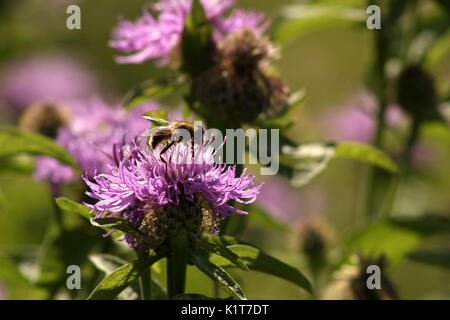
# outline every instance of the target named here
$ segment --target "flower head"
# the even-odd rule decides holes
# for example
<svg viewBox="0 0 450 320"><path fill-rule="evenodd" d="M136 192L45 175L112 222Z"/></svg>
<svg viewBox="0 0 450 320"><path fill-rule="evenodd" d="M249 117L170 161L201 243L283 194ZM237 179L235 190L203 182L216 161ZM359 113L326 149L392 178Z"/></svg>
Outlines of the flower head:
<svg viewBox="0 0 450 320"><path fill-rule="evenodd" d="M237 177L236 167L228 167L224 164L215 164L214 159L215 151L209 142L202 146L195 145L195 151L193 156L190 144L180 143L171 148L168 152L161 154L161 147L153 150L147 145L139 147L135 146L118 162L116 167L112 167L110 173L97 175L92 181L84 178L91 191L86 194L99 201L94 205L89 206L98 211L98 216L106 212L112 215L120 215L132 222L141 232L153 238L164 239L168 232L179 232L180 228L198 236L205 230L205 225L209 228L208 232L218 233L217 221L226 218L231 211L242 215L247 213L230 205L230 200L245 204L254 202L260 191L262 185L253 186L254 177L246 174L246 169ZM129 235L126 238L129 245L135 247L140 245L137 239Z"/></svg>
<svg viewBox="0 0 450 320"><path fill-rule="evenodd" d="M111 108L98 99L93 99L88 102L74 102L67 108L69 121L66 126L59 128L55 141L63 146L75 159L82 171L87 177L92 178L97 173L109 170L109 166L114 164L114 159L110 156L113 144L125 145L132 142L136 135L148 128L148 122L140 117L144 112L159 109L155 103L146 103L128 112L119 106ZM35 178L39 180L47 180L56 185L73 181L76 177L75 172L69 167L53 159L45 157L38 157L36 165Z"/></svg>
<svg viewBox="0 0 450 320"><path fill-rule="evenodd" d="M265 37L256 33L250 29L244 29L229 34L218 44L217 51L216 64L198 76L194 80L194 89L200 103L201 113L206 115L210 122L218 119L222 123L226 123L228 127L240 127L242 123L249 123L271 117L279 113L286 107L290 91L284 80L278 75L269 70L271 59L276 57L276 51L271 42ZM217 127L221 124L213 122Z"/></svg>
<svg viewBox="0 0 450 320"><path fill-rule="evenodd" d="M144 9L143 15L134 22L128 21L121 19L118 26L113 32L110 46L118 51L130 55L124 56L117 57L117 63L141 63L148 60L157 59L157 65L164 66L169 62L172 51L180 41L184 29L185 21L191 10L193 0L163 0L156 4L150 7L152 13ZM235 0L200 0L209 21L213 26L216 39L220 39L223 35L240 30L244 28L249 28L258 33L262 33L268 28L268 23L263 21L266 19L263 13L245 12L238 10L233 11L229 17L225 17L225 13L233 4Z"/></svg>

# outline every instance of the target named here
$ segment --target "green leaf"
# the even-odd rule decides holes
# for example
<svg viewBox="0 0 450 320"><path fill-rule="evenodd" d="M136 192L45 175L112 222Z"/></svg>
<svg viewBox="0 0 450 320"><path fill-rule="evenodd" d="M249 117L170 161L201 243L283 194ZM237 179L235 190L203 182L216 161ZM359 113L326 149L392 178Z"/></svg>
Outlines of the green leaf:
<svg viewBox="0 0 450 320"><path fill-rule="evenodd" d="M433 69L437 66L442 59L445 58L450 51L450 28L444 35L440 36L438 40L434 42L432 46L428 50L425 59L424 64L426 68Z"/></svg>
<svg viewBox="0 0 450 320"><path fill-rule="evenodd" d="M141 273L145 271L145 266L150 266L161 258L161 256L151 256L148 265L142 261L136 261L123 265L106 276L97 286L88 297L88 300L109 300L114 299L118 295L126 288L130 285L138 278Z"/></svg>
<svg viewBox="0 0 450 320"><path fill-rule="evenodd" d="M117 269L113 272L108 275L105 279L101 281L89 296L87 300L109 300L113 299L118 295L126 288L134 282L142 271L142 267L139 262L134 262L122 266Z"/></svg>
<svg viewBox="0 0 450 320"><path fill-rule="evenodd" d="M61 146L51 139L35 133L25 132L15 128L4 128L0 130L0 157L16 155L19 154L24 153L36 155L41 155L51 157L76 169L79 168L71 155Z"/></svg>
<svg viewBox="0 0 450 320"><path fill-rule="evenodd" d="M376 148L369 145L358 143L346 142L336 144L334 158L339 158L343 159L356 160L363 162L368 163L383 169L392 173L396 173L398 169L395 163L384 153L380 150Z"/></svg>
<svg viewBox="0 0 450 320"><path fill-rule="evenodd" d="M416 262L417 262L433 266L441 267L446 269L450 269L450 249L446 248L448 249L444 249L433 251L428 250L426 251L422 250L420 251L415 251L408 254L408 258Z"/></svg>
<svg viewBox="0 0 450 320"><path fill-rule="evenodd" d="M246 300L246 298L242 291L241 287L239 285L222 267L214 264L208 261L208 253L202 250L196 249L191 254L190 258L193 264L195 265L204 273L219 285L226 292L232 296L238 299L242 300ZM225 258L225 261L229 262Z"/></svg>
<svg viewBox="0 0 450 320"><path fill-rule="evenodd" d="M202 241L200 241L199 244L205 250L218 255L226 259L238 267L245 271L249 271L249 269L242 259L236 254L225 246L215 243L210 243Z"/></svg>
<svg viewBox="0 0 450 320"><path fill-rule="evenodd" d="M295 92L290 95L286 104L282 109L281 112L266 120L258 121L256 123L260 128L285 130L290 128L297 120L296 114L299 108L303 105L306 100L306 89L302 89Z"/></svg>
<svg viewBox="0 0 450 320"><path fill-rule="evenodd" d="M182 70L193 77L197 76L206 70L212 65L211 54L211 44L212 32L213 30L206 15L204 8L199 0L193 0L192 7L190 15L186 18L183 32L181 45L183 62Z"/></svg>
<svg viewBox="0 0 450 320"><path fill-rule="evenodd" d="M75 213L88 220L90 220L94 215L95 217L95 212L91 213L90 214L91 209L86 206L86 205L78 203L67 198L64 197L60 197L55 199L56 205L62 210L68 212ZM111 235L114 239L123 235L123 232L119 231L116 231ZM100 227L107 232L111 232L111 228L105 227Z"/></svg>
<svg viewBox="0 0 450 320"><path fill-rule="evenodd" d="M32 158L26 155L17 155L19 156L5 157L0 157L0 173L9 173L18 174L31 175L34 171L34 162Z"/></svg>
<svg viewBox="0 0 450 320"><path fill-rule="evenodd" d="M206 295L188 293L186 294L181 294L177 295L172 299L177 300L217 300L215 299L210 297L204 296Z"/></svg>
<svg viewBox="0 0 450 320"><path fill-rule="evenodd" d="M282 154L280 158L281 163L288 167L292 167L293 171L287 174L292 174L291 178L291 182L294 187L301 187L308 183L314 178L326 169L329 163L333 159L345 159L362 161L376 166L393 173L397 172L397 167L389 157L377 148L365 144L349 142L330 143L322 142L303 144L299 146L284 145L282 148Z"/></svg>
<svg viewBox="0 0 450 320"><path fill-rule="evenodd" d="M37 283L48 290L50 299L58 292L60 288L66 287L66 283L67 275L66 270L69 265L79 265L81 268L86 261L88 254L94 246L96 238L93 234L81 228L73 230L67 230L63 233L54 237L45 250L40 262L40 272Z"/></svg>
<svg viewBox="0 0 450 320"><path fill-rule="evenodd" d="M355 26L360 27L365 26L367 15L364 9L360 9L337 6L325 5L293 5L282 8L281 20L275 26L273 34L274 38L283 45L287 45L295 39L315 30L325 28L340 26Z"/></svg>
<svg viewBox="0 0 450 320"><path fill-rule="evenodd" d="M401 217L391 218L374 223L353 234L345 243L346 253L343 260L347 259L353 254L358 252L366 256L371 256L375 257L385 255L388 260L389 268L394 268L405 256L409 252L415 249L421 244L425 237L442 233L450 233L450 219L446 217L433 214L428 214L418 217Z"/></svg>
<svg viewBox="0 0 450 320"><path fill-rule="evenodd" d="M306 290L307 292L311 293L312 291L310 282L300 271L288 265L277 259L266 254L253 246L241 244L234 244L227 247L240 257L247 265L251 270L263 272L280 278L291 282ZM233 267L233 264L217 255L210 258L211 263L224 267Z"/></svg>
<svg viewBox="0 0 450 320"><path fill-rule="evenodd" d="M124 105L126 109L132 109L152 99L160 98L168 95L172 93L182 87L185 83L185 78L181 76L175 77L152 79L146 81L140 84L126 95Z"/></svg>
<svg viewBox="0 0 450 320"><path fill-rule="evenodd" d="M94 218L90 220L92 225L96 227L112 229L116 229L132 235L140 240L143 244L147 245L152 248L156 248L160 245L162 241L161 239L157 240L146 236L139 231L130 221L120 218Z"/></svg>
<svg viewBox="0 0 450 320"><path fill-rule="evenodd" d="M86 206L86 205L78 203L67 198L63 197L60 197L55 199L57 206L61 209L65 211L76 213L88 220L90 220L94 214L90 213L91 209Z"/></svg>
<svg viewBox="0 0 450 320"><path fill-rule="evenodd" d="M161 110L154 111L150 111L143 114L143 117L148 120L152 122L153 125L158 126L163 126L168 124L168 114L167 110L165 110L161 109Z"/></svg>
<svg viewBox="0 0 450 320"><path fill-rule="evenodd" d="M249 224L255 227L258 227L270 231L276 231L283 232L287 231L287 226L283 224L277 220L271 215L267 211L256 204L251 204L248 210L249 214L248 213Z"/></svg>
<svg viewBox="0 0 450 320"><path fill-rule="evenodd" d="M102 271L107 275L111 274L113 272L120 267L128 263L119 257L113 255L107 254L95 254L89 256L90 261L96 266L96 268ZM123 290L117 297L121 300L135 300L140 295L140 291L137 282L133 282L131 286ZM151 282L152 299L167 299L167 295L166 295L162 286L153 276ZM153 272L153 266L152 269Z"/></svg>

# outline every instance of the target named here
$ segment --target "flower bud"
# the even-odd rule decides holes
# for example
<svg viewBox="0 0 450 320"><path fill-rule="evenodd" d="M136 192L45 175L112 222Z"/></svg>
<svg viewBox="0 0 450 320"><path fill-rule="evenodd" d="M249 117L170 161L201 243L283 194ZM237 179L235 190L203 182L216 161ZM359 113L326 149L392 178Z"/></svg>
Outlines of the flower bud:
<svg viewBox="0 0 450 320"><path fill-rule="evenodd" d="M68 125L69 121L69 114L61 107L52 103L41 103L30 106L23 115L20 120L19 127L24 130L42 134L53 139L55 139L60 128Z"/></svg>
<svg viewBox="0 0 450 320"><path fill-rule="evenodd" d="M346 264L341 267L341 269L334 274L335 281L332 284L326 291L324 295L324 299L339 300L393 300L398 298L395 286L385 273L386 266L384 255L378 259L369 259L354 255L351 259L355 264ZM368 266L375 265L379 267L380 271L380 288L369 288L367 283L369 277L373 275L368 270Z"/></svg>
<svg viewBox="0 0 450 320"><path fill-rule="evenodd" d="M402 108L413 117L417 119L423 119L432 113L436 106L436 96L433 79L423 69L418 66L412 65L403 70L399 77L398 84L398 101Z"/></svg>
<svg viewBox="0 0 450 320"><path fill-rule="evenodd" d="M229 126L238 127L243 123L250 123L261 117L268 117L284 108L289 94L289 89L283 80L277 75L268 73L264 67L269 59L274 57L274 50L271 43L265 38L247 29L229 34L218 46L217 61L216 65L199 76L194 81L194 91L203 109L199 112L204 114L210 120L219 119L221 124L225 123Z"/></svg>

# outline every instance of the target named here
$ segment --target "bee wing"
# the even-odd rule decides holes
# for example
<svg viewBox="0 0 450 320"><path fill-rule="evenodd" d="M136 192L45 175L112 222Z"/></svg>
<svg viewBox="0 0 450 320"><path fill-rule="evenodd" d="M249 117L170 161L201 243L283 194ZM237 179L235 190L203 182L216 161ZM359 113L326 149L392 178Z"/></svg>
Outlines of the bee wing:
<svg viewBox="0 0 450 320"><path fill-rule="evenodd" d="M158 127L153 127L149 129L142 134L142 136L148 137L155 136L161 136L166 135L171 132L171 131L170 127L164 126L156 126Z"/></svg>
<svg viewBox="0 0 450 320"><path fill-rule="evenodd" d="M149 116L143 115L142 117L147 120L151 121L153 125L157 126L161 126L170 124L170 122L166 120L161 118L157 118Z"/></svg>

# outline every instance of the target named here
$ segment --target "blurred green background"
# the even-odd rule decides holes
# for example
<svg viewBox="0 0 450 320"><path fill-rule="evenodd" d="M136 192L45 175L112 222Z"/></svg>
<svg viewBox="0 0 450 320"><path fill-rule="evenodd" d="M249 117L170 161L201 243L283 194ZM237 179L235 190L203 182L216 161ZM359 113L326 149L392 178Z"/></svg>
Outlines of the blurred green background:
<svg viewBox="0 0 450 320"><path fill-rule="evenodd" d="M11 61L23 57L49 53L68 54L80 60L98 77L102 90L101 95L108 101L112 102L123 97L130 88L150 77L170 73L170 69L158 69L150 62L139 65L117 65L113 59L115 52L107 44L119 16L134 20L140 13L147 0L121 1L100 0L80 1L82 16L82 30L70 30L66 28L66 4L59 1L39 0L26 0L3 5L0 15L0 70ZM366 73L373 56L373 34L370 30L343 26L316 30L297 39L287 47L282 48L282 57L275 63L293 91L305 87L308 93L306 104L298 112L299 123L288 133L297 142L320 140L323 136L319 118L325 111L338 108L354 96L364 90ZM35 182L27 175L0 174L0 187L3 193L0 214L0 249L4 252L37 251L45 240L54 215L50 192L46 184ZM339 160L333 162L329 169L307 186L297 190L298 195L305 203L305 208L298 207L299 216L306 214L321 214L336 231L337 244L361 225L364 214L364 182L367 176L368 165ZM435 211L449 213L450 203L450 149L448 144L435 144L438 152L432 163L418 169L417 173L406 185L401 188L395 211L404 214ZM390 275L397 288L402 299L450 298L450 272L442 268L427 266L405 259L393 269ZM307 297L303 291L290 283L258 273L245 274L237 271L236 277L240 280L249 299L302 299ZM304 269L305 261L291 247L289 233L263 231L250 227L243 236L283 261ZM38 299L44 296L42 291L7 273L7 267L0 265L0 282L7 299ZM281 7L293 2L285 0L242 0L237 2L240 8L265 11L270 18L275 18ZM206 288L200 284L205 276L194 270L189 270L188 292L212 294L213 286ZM432 70L435 76L449 83L450 79L450 55ZM435 236L424 242L423 248L449 243L450 236ZM308 204L308 195L320 194L320 212L304 212L315 208ZM2 110L1 124L14 123L15 119ZM33 267L21 264L21 271L33 275ZM164 103L175 105L178 100L172 99Z"/></svg>

